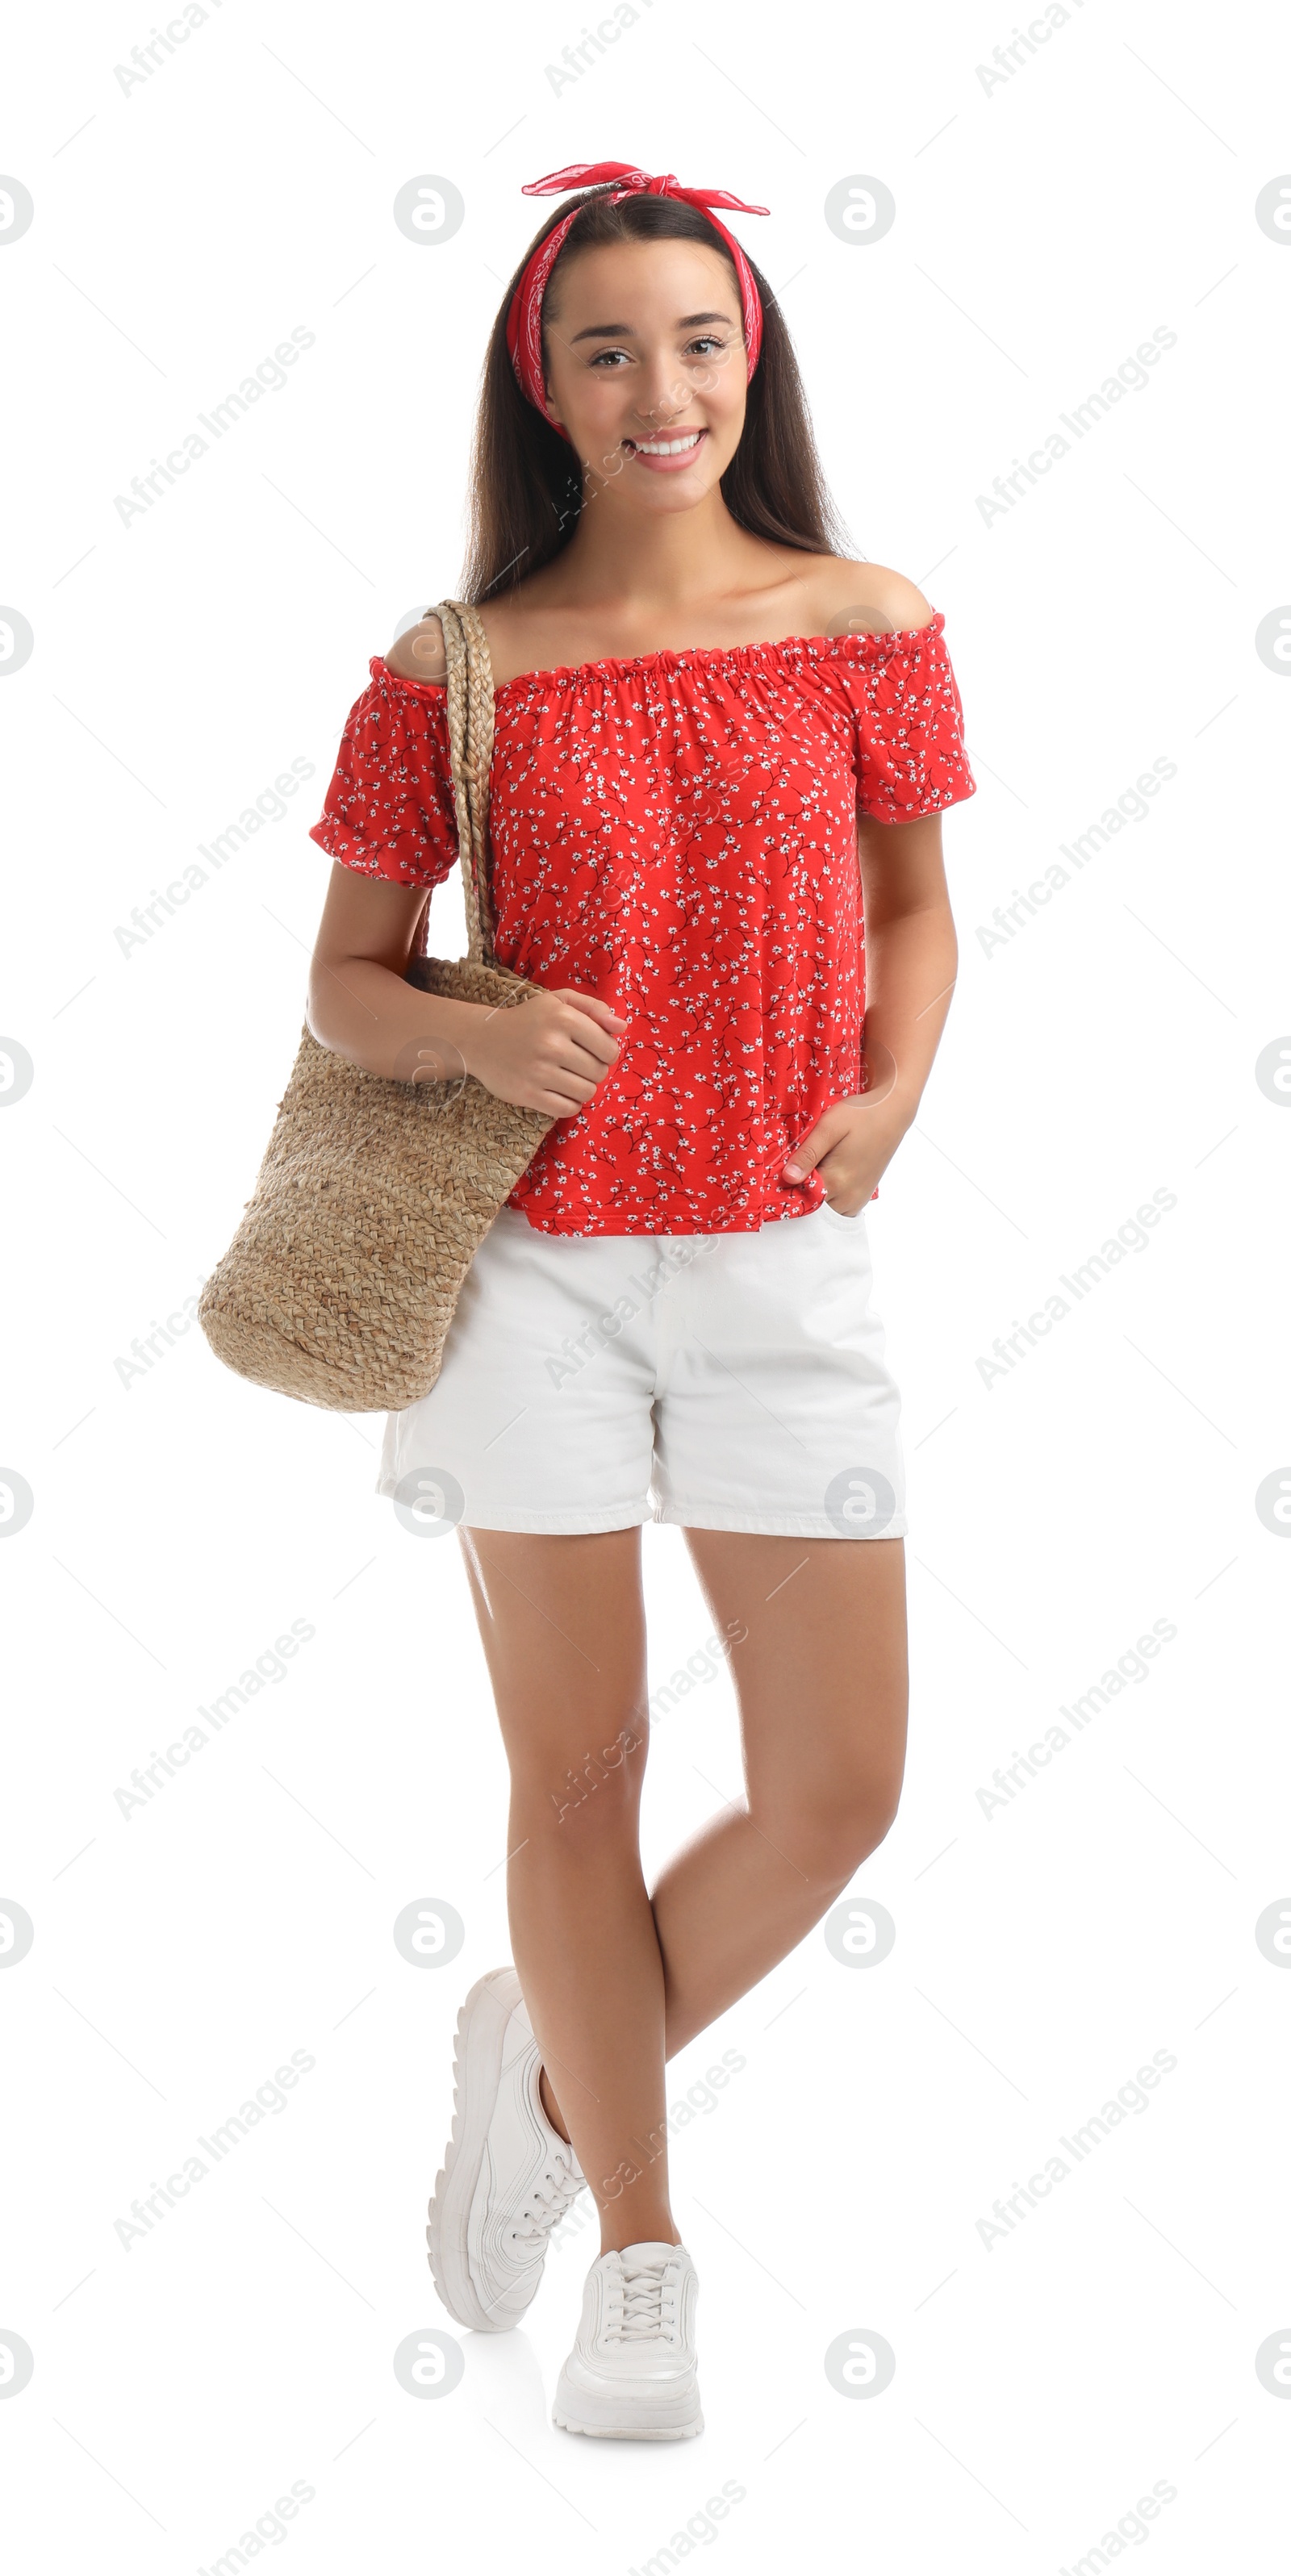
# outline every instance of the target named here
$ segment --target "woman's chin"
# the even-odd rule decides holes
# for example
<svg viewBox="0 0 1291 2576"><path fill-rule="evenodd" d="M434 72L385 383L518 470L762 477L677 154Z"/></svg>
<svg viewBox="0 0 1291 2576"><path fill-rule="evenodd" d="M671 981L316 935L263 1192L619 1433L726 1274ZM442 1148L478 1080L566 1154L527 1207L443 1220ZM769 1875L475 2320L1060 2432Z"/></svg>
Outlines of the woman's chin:
<svg viewBox="0 0 1291 2576"><path fill-rule="evenodd" d="M628 472L617 478L614 488L625 506L654 515L678 513L694 509L718 487L721 468L716 470L707 458L704 465L688 472L667 477Z"/></svg>

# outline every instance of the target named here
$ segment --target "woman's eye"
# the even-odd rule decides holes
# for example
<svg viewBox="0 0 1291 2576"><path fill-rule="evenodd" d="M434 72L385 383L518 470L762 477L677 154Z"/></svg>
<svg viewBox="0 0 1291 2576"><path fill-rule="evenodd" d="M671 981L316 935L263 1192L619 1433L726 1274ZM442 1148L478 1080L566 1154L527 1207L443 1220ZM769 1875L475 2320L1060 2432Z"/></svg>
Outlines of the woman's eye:
<svg viewBox="0 0 1291 2576"><path fill-rule="evenodd" d="M721 355L726 353L727 344L712 335L705 334L686 345L685 355ZM631 354L622 348L602 350L591 357L588 363L591 368L617 367L619 362L629 363Z"/></svg>

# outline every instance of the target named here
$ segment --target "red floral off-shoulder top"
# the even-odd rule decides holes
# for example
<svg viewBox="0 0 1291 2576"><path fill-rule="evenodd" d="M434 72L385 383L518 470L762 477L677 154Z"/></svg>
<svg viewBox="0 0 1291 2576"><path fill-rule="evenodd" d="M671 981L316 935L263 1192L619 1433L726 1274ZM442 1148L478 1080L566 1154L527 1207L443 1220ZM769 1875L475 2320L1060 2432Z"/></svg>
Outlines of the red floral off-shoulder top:
<svg viewBox="0 0 1291 2576"><path fill-rule="evenodd" d="M538 985L594 991L628 1019L616 1063L578 1114L555 1122L507 1201L542 1232L575 1235L744 1231L813 1210L826 1194L817 1174L797 1186L781 1179L784 1163L830 1103L859 1092L864 1008L864 935L856 840L856 812L895 824L945 808L976 792L964 750L960 699L938 612L923 629L650 654L527 673L497 687L490 811L496 957ZM372 876L431 888L446 879L458 854L443 685L400 679L374 656L369 685L352 707L314 841L337 862Z"/></svg>

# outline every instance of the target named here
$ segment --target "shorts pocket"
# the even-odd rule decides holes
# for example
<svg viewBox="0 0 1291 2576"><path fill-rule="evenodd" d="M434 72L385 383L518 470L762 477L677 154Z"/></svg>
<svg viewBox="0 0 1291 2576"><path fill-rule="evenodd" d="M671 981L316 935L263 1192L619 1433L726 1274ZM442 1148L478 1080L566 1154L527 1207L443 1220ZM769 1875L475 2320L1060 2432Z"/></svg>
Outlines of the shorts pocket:
<svg viewBox="0 0 1291 2576"><path fill-rule="evenodd" d="M825 1201L821 1203L820 1212L834 1225L850 1230L855 1228L864 1213L863 1209L849 1216L836 1209L830 1202Z"/></svg>

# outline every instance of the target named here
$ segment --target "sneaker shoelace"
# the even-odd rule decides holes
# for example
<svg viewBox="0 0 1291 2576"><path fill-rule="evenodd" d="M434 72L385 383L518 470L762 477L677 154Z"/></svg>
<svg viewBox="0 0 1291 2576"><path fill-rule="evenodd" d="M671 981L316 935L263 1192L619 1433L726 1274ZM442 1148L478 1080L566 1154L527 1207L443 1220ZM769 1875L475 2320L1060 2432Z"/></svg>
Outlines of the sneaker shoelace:
<svg viewBox="0 0 1291 2576"><path fill-rule="evenodd" d="M512 2230L513 2241L536 2248L544 2245L551 2231L583 2187L583 2177L574 2168L572 2161L561 2157L548 2164L534 2182Z"/></svg>
<svg viewBox="0 0 1291 2576"><path fill-rule="evenodd" d="M613 2300L606 2330L608 2341L659 2340L673 2324L671 2264L662 2259L630 2272L623 2271L621 2295Z"/></svg>

